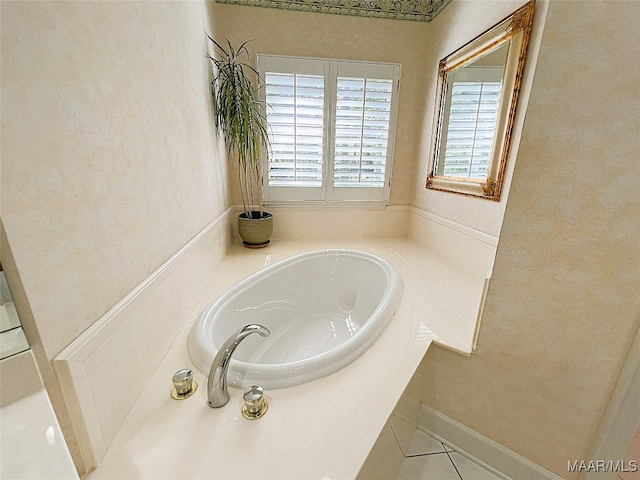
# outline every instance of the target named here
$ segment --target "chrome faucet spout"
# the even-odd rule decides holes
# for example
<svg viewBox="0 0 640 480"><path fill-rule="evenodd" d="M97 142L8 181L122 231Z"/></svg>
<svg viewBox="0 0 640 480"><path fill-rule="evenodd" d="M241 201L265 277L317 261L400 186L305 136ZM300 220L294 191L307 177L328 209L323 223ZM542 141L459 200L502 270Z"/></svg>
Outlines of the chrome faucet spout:
<svg viewBox="0 0 640 480"><path fill-rule="evenodd" d="M256 324L251 324L244 327L233 334L229 338L219 350L212 363L208 378L208 403L211 408L218 408L224 406L230 399L227 386L227 373L231 357L239 343L246 337L252 333L256 332L263 337L270 335L270 331L264 326Z"/></svg>

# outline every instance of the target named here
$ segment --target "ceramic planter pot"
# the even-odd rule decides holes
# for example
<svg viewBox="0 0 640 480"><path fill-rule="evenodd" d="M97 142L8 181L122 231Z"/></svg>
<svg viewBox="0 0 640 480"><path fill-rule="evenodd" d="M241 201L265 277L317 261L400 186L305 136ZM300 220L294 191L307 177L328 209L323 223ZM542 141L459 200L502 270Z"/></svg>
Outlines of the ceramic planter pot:
<svg viewBox="0 0 640 480"><path fill-rule="evenodd" d="M251 248L260 248L265 247L269 244L273 229L273 216L267 212L262 212L262 216L258 211L252 211L249 216L243 212L238 217L238 232L243 241L244 246Z"/></svg>

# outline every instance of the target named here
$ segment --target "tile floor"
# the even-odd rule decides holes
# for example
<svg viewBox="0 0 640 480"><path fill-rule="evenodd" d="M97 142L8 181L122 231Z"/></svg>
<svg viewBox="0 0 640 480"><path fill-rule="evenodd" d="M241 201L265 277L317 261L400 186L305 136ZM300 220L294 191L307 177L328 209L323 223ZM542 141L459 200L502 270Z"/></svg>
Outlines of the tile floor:
<svg viewBox="0 0 640 480"><path fill-rule="evenodd" d="M396 420L391 423L392 429L397 438L405 458L395 480L502 480L502 478L485 469L467 458L453 449L428 435L400 421Z"/></svg>
<svg viewBox="0 0 640 480"><path fill-rule="evenodd" d="M395 480L502 480L503 477L498 476L475 463L445 444L396 418L392 418L391 425L405 458ZM640 466L640 428L633 441L624 464L629 465L631 461L635 461L636 465ZM620 480L640 480L640 468L633 472L622 472L616 477Z"/></svg>

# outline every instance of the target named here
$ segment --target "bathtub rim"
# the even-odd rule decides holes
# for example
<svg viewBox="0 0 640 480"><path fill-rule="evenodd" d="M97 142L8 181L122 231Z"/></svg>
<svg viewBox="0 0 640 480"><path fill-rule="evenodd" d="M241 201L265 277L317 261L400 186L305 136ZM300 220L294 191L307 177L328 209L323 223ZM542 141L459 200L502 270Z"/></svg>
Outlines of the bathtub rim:
<svg viewBox="0 0 640 480"><path fill-rule="evenodd" d="M201 312L189 331L187 342L188 355L194 365L201 373L208 375L212 361L219 349L216 345L207 341L205 324L224 303L243 291L255 280L271 274L276 270L312 257L325 256L353 256L363 258L380 266L387 279L386 285L378 303L363 325L355 334L339 345L329 350L302 360L284 363L254 363L232 358L229 365L228 386L245 387L263 381L265 388L278 389L304 384L339 371L360 357L380 336L393 316L402 297L404 287L402 279L394 266L380 256L355 249L330 248L309 251L285 258L254 273L235 284L209 303ZM327 358L352 347L351 351L336 360L338 367L331 363L323 365ZM211 361L204 361L202 352L208 350L209 345L213 345L214 351ZM258 364L262 373L249 371ZM313 377L300 381L295 380L302 377Z"/></svg>

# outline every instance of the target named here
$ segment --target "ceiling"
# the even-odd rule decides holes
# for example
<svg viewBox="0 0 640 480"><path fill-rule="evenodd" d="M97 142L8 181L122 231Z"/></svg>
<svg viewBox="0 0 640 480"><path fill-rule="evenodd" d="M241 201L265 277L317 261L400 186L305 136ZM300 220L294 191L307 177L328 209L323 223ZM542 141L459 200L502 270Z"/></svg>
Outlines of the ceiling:
<svg viewBox="0 0 640 480"><path fill-rule="evenodd" d="M301 11L323 13L390 19L429 22L446 7L451 0L216 0L222 3L274 8Z"/></svg>

